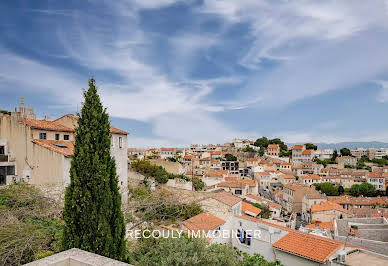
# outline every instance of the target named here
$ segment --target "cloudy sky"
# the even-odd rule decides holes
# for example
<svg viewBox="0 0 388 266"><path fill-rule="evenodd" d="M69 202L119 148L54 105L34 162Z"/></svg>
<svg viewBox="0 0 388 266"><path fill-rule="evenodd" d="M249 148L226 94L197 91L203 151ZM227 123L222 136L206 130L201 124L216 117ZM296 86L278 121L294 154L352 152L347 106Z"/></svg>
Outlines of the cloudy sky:
<svg viewBox="0 0 388 266"><path fill-rule="evenodd" d="M55 118L65 113L74 113L81 107L82 91L91 75L95 78L104 104L108 109L113 124L130 132L129 143L130 147L180 146L192 143L222 143L236 137L256 138L261 136L280 137L289 142L333 142L351 140L367 141L372 140L388 141L388 0L335 1L195 0L65 0L14 0L0 2L0 109L12 110L24 95L26 104L34 107L39 117L47 116Z"/></svg>

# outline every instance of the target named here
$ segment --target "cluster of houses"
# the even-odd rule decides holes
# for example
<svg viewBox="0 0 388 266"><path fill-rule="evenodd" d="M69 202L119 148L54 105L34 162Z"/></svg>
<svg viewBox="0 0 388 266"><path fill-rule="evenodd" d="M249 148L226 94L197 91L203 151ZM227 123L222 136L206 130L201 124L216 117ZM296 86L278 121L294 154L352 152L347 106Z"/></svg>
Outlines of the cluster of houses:
<svg viewBox="0 0 388 266"><path fill-rule="evenodd" d="M228 243L245 252L262 254L268 260L280 259L284 265L345 265L348 261L371 256L376 260L367 250L386 255L388 240L388 198L383 196L375 197L353 197L346 195L331 197L317 191L313 185L317 183L328 182L348 188L355 184L367 182L375 186L377 191L385 191L388 174L388 167L372 166L372 171L362 170L346 167L357 163L357 158L350 156L338 156L335 163L325 167L315 161L332 158L333 150L308 150L305 145L296 145L290 149L290 157L280 157L280 147L276 144L268 145L263 157L256 153L238 152L247 147L253 147L253 141L239 139L223 145L194 145L186 149L163 148L159 149L141 150L130 149L128 154L130 159L137 152L145 152L136 156L152 157L157 160L168 160L180 165L180 171L188 176L200 178L205 184L209 196L200 202L204 212L183 222L180 229L187 231L196 230L213 233L225 230L235 232L228 237L205 237L210 243ZM370 228L381 228L380 234L386 237L372 236L368 232ZM353 234L344 236L338 226L344 227ZM365 225L362 220L354 223L355 219L377 219ZM165 157L165 151L171 151L172 160ZM258 228L262 234L256 237L252 232ZM165 225L164 230L178 230ZM355 223L364 229L355 230ZM262 215L265 211L270 212L267 218ZM385 257L381 266L388 261ZM341 221L348 221L345 226ZM355 235L354 230L361 233Z"/></svg>

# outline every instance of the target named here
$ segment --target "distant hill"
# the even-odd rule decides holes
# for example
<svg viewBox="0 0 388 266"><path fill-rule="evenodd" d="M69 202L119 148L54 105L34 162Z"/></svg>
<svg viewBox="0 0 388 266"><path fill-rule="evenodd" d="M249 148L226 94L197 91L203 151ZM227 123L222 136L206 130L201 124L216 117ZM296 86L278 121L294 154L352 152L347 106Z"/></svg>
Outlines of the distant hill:
<svg viewBox="0 0 388 266"><path fill-rule="evenodd" d="M329 143L313 143L316 145L320 148L323 149L336 149L338 150L344 147L346 147L350 149L363 148L388 148L388 143L376 141L371 141L373 142L349 142ZM292 146L296 144L302 144L300 143L287 143L288 146Z"/></svg>

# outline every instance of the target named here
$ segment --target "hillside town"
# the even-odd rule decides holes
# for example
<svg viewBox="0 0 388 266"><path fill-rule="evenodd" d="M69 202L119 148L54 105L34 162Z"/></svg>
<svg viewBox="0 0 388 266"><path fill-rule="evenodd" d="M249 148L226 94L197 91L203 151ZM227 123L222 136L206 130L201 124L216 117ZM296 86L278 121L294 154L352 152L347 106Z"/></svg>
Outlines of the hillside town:
<svg viewBox="0 0 388 266"><path fill-rule="evenodd" d="M345 147L340 150L322 149L310 143L289 146L279 139L268 139L264 137L254 140L236 138L231 142L222 144L192 145L186 148L175 148L167 147L144 149L128 148L127 132L111 126L111 153L115 160L119 187L124 205L131 196L130 186L149 186L153 191L166 190L172 193L194 199L202 207L202 212L179 223L165 223L158 226L163 230L184 231L198 230L209 234L205 237L209 243L227 243L248 254L260 254L268 261L280 260L284 265L359 265L354 263L361 261L374 261L387 264L388 244L388 148L365 149L361 148L350 150ZM65 188L70 184L70 166L74 151L75 129L78 123L78 117L72 114L66 114L53 120L37 119L33 108L25 106L23 97L19 106L12 112L0 112L0 185L27 184L38 187L52 195L63 197ZM236 232L236 236L221 237L215 233L224 230ZM161 178L160 174L150 175L152 167L166 172L166 178ZM260 228L260 236L250 233Z"/></svg>

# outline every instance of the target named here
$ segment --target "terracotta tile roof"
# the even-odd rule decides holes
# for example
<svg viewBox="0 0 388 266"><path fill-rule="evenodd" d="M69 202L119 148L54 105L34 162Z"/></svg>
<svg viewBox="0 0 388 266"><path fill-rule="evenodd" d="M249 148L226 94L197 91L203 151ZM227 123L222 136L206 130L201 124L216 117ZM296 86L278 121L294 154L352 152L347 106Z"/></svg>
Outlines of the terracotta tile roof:
<svg viewBox="0 0 388 266"><path fill-rule="evenodd" d="M185 154L184 159L191 159L194 157L191 155L186 155Z"/></svg>
<svg viewBox="0 0 388 266"><path fill-rule="evenodd" d="M333 222L317 222L314 224L309 224L305 226L305 228L312 229L314 229L318 227L319 229L323 229L334 230L334 227Z"/></svg>
<svg viewBox="0 0 388 266"><path fill-rule="evenodd" d="M246 202L242 202L242 211L247 214L253 214L255 216L259 215L261 211L261 209L254 206L253 205Z"/></svg>
<svg viewBox="0 0 388 266"><path fill-rule="evenodd" d="M176 151L176 148L160 148L160 151Z"/></svg>
<svg viewBox="0 0 388 266"><path fill-rule="evenodd" d="M272 245L274 247L281 250L294 254L319 262L323 263L327 261L331 256L343 246L342 242L331 240L326 238L320 237L313 235L294 232L290 232Z"/></svg>
<svg viewBox="0 0 388 266"><path fill-rule="evenodd" d="M315 204L311 206L311 211L312 213L317 212L326 211L335 210L352 215L352 212L343 208L342 207L342 206L338 204L331 201L326 201L328 202L322 202L318 204Z"/></svg>
<svg viewBox="0 0 388 266"><path fill-rule="evenodd" d="M119 134L126 135L129 133L125 131L114 127L112 125L110 128L110 132L115 134ZM77 122L78 124L78 117L72 114L66 114L55 120L53 121L56 122L62 118L67 117L74 120L76 124Z"/></svg>
<svg viewBox="0 0 388 266"><path fill-rule="evenodd" d="M383 173L379 172L369 172L368 175L368 177L373 178L384 178Z"/></svg>
<svg viewBox="0 0 388 266"><path fill-rule="evenodd" d="M312 151L310 150L305 150L301 153L304 155L308 155L312 154Z"/></svg>
<svg viewBox="0 0 388 266"><path fill-rule="evenodd" d="M366 197L353 197L346 195L342 195L344 196L329 196L328 199L329 201L334 202L340 204L362 205L381 205L388 204L388 197L370 197L372 198Z"/></svg>
<svg viewBox="0 0 388 266"><path fill-rule="evenodd" d="M110 132L116 134L126 135L129 133L125 131L114 127L112 125L110 128Z"/></svg>
<svg viewBox="0 0 388 266"><path fill-rule="evenodd" d="M302 176L301 175L301 179L309 179L320 180L321 178L321 177L315 174L308 174L310 175Z"/></svg>
<svg viewBox="0 0 388 266"><path fill-rule="evenodd" d="M254 162L254 161L258 161L258 158L248 158L247 161Z"/></svg>
<svg viewBox="0 0 388 266"><path fill-rule="evenodd" d="M286 179L296 179L295 176L291 175L290 175L284 174L286 175L282 175L281 178Z"/></svg>
<svg viewBox="0 0 388 266"><path fill-rule="evenodd" d="M292 149L295 150L302 150L303 149L303 145L294 145Z"/></svg>
<svg viewBox="0 0 388 266"><path fill-rule="evenodd" d="M197 230L203 231L201 230L207 231L212 230L218 227L219 227L225 223L225 221L211 214L207 213L201 213L189 219L184 221L183 225L189 230L199 231Z"/></svg>
<svg viewBox="0 0 388 266"><path fill-rule="evenodd" d="M283 207L279 204L272 202L270 202L268 203L269 207L277 209L280 209L281 210L282 208Z"/></svg>
<svg viewBox="0 0 388 266"><path fill-rule="evenodd" d="M239 182L229 181L225 181L227 182L222 182L217 184L216 186L219 187L238 188L242 188L241 189L245 188L245 184Z"/></svg>
<svg viewBox="0 0 388 266"><path fill-rule="evenodd" d="M268 147L270 149L279 149L279 145L277 144L269 144Z"/></svg>
<svg viewBox="0 0 388 266"><path fill-rule="evenodd" d="M51 131L69 132L73 132L75 131L71 128L65 126L54 121L27 119L25 118L20 120L21 123L25 124L25 125L34 129L39 129Z"/></svg>
<svg viewBox="0 0 388 266"><path fill-rule="evenodd" d="M249 194L248 194L244 197L249 199L246 200L252 199L255 200L259 202L271 202L271 200L255 195Z"/></svg>
<svg viewBox="0 0 388 266"><path fill-rule="evenodd" d="M33 140L32 142L35 144L50 150L56 152L65 156L72 156L74 151L74 143L69 141L64 141L44 140Z"/></svg>
<svg viewBox="0 0 388 266"><path fill-rule="evenodd" d="M236 196L235 196L223 191L216 193L212 196L212 198L217 200L227 205L232 207L233 206L242 201L242 199Z"/></svg>
<svg viewBox="0 0 388 266"><path fill-rule="evenodd" d="M127 151L130 152L135 152L138 150L135 148L128 148Z"/></svg>
<svg viewBox="0 0 388 266"><path fill-rule="evenodd" d="M284 188L287 188L294 191L297 189L304 187L302 184L294 183L290 184L286 184L285 183Z"/></svg>

